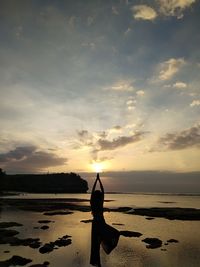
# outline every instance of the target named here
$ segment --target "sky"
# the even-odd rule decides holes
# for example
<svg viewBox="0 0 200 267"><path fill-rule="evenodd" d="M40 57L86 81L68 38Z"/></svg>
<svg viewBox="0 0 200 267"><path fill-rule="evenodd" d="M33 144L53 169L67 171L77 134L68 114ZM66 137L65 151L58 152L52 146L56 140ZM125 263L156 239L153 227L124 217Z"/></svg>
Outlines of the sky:
<svg viewBox="0 0 200 267"><path fill-rule="evenodd" d="M200 33L199 0L145 0L141 1L119 0L63 1L39 0L0 0L0 155L0 167L9 173L68 172L94 172L94 166L99 167L105 172L143 172L147 171L189 173L200 171Z"/></svg>

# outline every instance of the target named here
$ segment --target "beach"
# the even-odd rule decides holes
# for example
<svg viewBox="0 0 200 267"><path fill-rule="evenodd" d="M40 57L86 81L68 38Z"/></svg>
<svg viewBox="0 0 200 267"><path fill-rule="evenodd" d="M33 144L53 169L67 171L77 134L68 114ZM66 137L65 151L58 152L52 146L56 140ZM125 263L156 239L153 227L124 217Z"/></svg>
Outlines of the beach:
<svg viewBox="0 0 200 267"><path fill-rule="evenodd" d="M106 222L120 231L125 234L120 237L117 247L108 255L101 249L101 259L103 267L115 266L119 267L126 266L135 267L146 266L150 267L161 266L165 267L169 266L184 267L200 265L199 253L200 253L199 243L200 237L199 230L200 224L199 211L200 203L200 196L196 195L145 194L106 194L105 210L104 215ZM1 198L1 206L0 231L7 237L0 241L0 266L10 266L14 256L19 256L27 260L27 262L15 257L14 259L19 261L17 266L32 266L89 267L91 232L91 221L92 217L89 205L89 194L24 194L17 196Z"/></svg>

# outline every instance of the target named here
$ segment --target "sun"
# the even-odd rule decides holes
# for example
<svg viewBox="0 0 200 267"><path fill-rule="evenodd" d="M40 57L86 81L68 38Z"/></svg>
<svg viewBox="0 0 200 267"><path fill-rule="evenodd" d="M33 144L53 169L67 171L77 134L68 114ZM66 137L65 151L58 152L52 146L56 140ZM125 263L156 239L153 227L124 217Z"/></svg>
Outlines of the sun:
<svg viewBox="0 0 200 267"><path fill-rule="evenodd" d="M101 162L93 162L91 165L92 169L97 173L98 173L102 172L104 168L104 164Z"/></svg>

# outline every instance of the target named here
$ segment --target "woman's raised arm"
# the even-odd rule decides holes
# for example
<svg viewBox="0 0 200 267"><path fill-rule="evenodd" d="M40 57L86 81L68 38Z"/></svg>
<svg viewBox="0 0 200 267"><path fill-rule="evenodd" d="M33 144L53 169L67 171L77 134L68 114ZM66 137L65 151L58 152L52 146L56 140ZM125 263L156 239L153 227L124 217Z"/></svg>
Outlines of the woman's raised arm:
<svg viewBox="0 0 200 267"><path fill-rule="evenodd" d="M103 196L104 194L104 188L99 176L99 173L97 173L97 180L99 181L101 192L102 190Z"/></svg>

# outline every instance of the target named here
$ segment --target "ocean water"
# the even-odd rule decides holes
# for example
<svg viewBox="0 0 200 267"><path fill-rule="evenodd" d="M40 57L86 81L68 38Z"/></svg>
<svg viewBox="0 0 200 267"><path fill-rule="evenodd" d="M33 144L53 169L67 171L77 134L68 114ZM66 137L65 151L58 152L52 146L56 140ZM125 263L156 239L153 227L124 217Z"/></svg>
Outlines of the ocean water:
<svg viewBox="0 0 200 267"><path fill-rule="evenodd" d="M147 220L145 216L139 216L115 212L105 212L104 215L107 223L114 226L117 230L126 230L139 232L143 235L138 238L121 236L117 247L108 255L101 249L101 257L102 267L122 267L126 266L131 267L195 267L200 266L200 248L199 244L200 240L200 221L169 220L164 218L156 218L152 220ZM32 259L33 263L25 265L28 266L49 261L51 266L56 267L89 267L91 232L91 223L84 223L80 220L92 219L91 212L84 212L76 211L70 215L45 216L42 212L21 211L7 207L3 207L0 217L0 221L15 221L23 224L23 227L12 227L21 233L17 237L24 238L31 237L40 239L42 243L47 243L65 235L70 235L72 240L72 244L66 247L62 247L49 253L43 254L39 253L38 249L33 249L29 247L19 246L0 245L0 261L8 259L13 255L17 255ZM106 199L111 201L105 203L105 207L120 207L124 206L135 207L165 207L200 208L200 196L159 194L106 194ZM30 194L24 194L16 198L71 198L90 199L90 194L50 194L46 195ZM146 244L142 240L147 237L156 237L163 241L162 248L150 249L146 248ZM35 226L41 226L37 221L46 219L55 221L49 224L49 229L45 230L38 229L34 229ZM178 243L171 243L165 245L166 241L172 238L178 240ZM4 253L7 249L10 253Z"/></svg>

